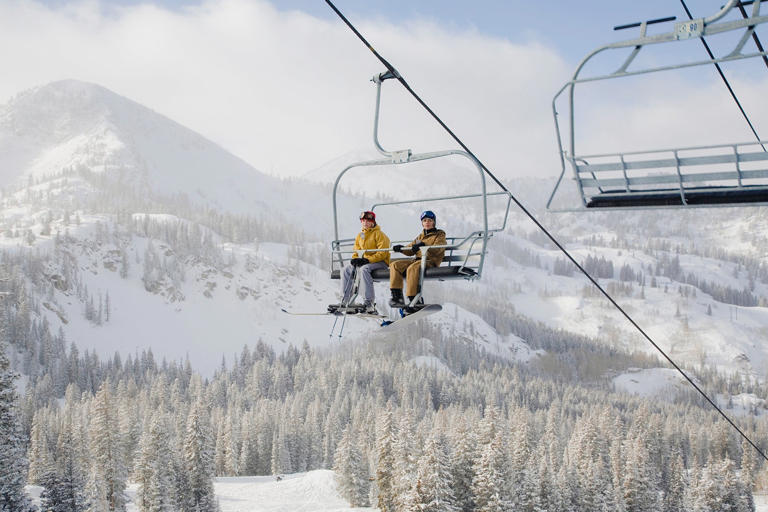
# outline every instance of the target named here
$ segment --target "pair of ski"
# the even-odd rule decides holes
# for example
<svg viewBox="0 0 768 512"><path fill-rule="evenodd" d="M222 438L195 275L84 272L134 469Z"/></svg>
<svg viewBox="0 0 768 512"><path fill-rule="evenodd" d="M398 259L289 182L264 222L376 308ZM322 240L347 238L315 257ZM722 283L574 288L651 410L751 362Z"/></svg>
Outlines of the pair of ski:
<svg viewBox="0 0 768 512"><path fill-rule="evenodd" d="M350 311L321 312L315 313L292 312L281 308L284 313L297 316L324 316L328 315L343 316L345 315L366 318L373 318L381 320L381 326L383 331L392 331L414 323L426 317L442 310L442 306L437 304L430 304L425 306L413 313L404 315L394 320L387 316L378 314L370 314L362 312Z"/></svg>

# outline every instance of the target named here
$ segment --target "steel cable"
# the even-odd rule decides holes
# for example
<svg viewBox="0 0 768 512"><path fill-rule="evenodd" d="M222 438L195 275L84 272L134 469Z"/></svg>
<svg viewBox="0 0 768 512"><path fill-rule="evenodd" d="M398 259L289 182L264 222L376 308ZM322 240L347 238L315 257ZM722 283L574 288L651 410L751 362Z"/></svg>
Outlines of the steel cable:
<svg viewBox="0 0 768 512"><path fill-rule="evenodd" d="M724 73L719 63L715 62L714 65L716 68L718 73L723 81L737 106L758 142L762 141L761 140L752 123L741 104ZM700 39L710 58L710 59L714 60L715 58L708 44L702 35ZM685 11L690 20L694 19L684 0L680 0ZM759 49L760 45L759 39L755 39ZM760 144L764 151L768 151L762 143ZM753 36L757 37L753 31ZM740 7L743 12L743 8L741 5Z"/></svg>
<svg viewBox="0 0 768 512"><path fill-rule="evenodd" d="M768 462L768 457L722 410L664 351L584 268L575 259L567 250L484 164L479 159L421 98L389 62L380 55L366 39L330 0L324 0L347 26L414 98L453 139L461 147L473 158L501 189L505 191L520 209L553 243L577 268L638 331L689 383L759 454L764 459Z"/></svg>

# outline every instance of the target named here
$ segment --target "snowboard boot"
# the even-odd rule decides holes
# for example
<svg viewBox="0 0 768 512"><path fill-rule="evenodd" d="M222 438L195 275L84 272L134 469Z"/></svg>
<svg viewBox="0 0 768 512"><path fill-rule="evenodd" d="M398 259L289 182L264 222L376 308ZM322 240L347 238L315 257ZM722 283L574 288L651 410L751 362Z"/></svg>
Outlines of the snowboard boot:
<svg viewBox="0 0 768 512"><path fill-rule="evenodd" d="M405 301L402 289L391 289L391 298L389 302L389 306L395 308L401 308L405 306Z"/></svg>
<svg viewBox="0 0 768 512"><path fill-rule="evenodd" d="M423 297L420 297L418 301L414 304L405 308L407 314L410 314L420 310L424 305L424 302ZM416 296L409 296L408 299L408 303L411 303L415 297Z"/></svg>

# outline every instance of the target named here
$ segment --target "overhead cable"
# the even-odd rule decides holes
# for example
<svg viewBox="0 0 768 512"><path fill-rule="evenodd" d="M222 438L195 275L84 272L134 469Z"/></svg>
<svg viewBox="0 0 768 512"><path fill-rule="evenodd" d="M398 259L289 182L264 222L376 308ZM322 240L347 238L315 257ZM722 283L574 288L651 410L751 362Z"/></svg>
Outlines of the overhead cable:
<svg viewBox="0 0 768 512"><path fill-rule="evenodd" d="M714 65L737 106L757 140L759 143L761 139L745 111L726 77L719 63L715 62ZM713 53L702 35L700 39L708 54L711 60L715 60ZM684 0L680 0L685 11L690 20L694 19ZM768 151L763 143L760 144L764 151ZM758 45L760 45L758 38L757 40ZM743 12L743 7L740 7Z"/></svg>
<svg viewBox="0 0 768 512"><path fill-rule="evenodd" d="M768 457L722 410L664 351L588 272L575 259L567 250L512 193L479 159L410 86L401 74L384 58L377 51L332 2L331 0L324 0L347 26L414 98L453 139L462 148L474 159L483 170L502 190L506 192L520 209L553 243L577 268L636 329L688 382L759 454L764 459L768 462Z"/></svg>

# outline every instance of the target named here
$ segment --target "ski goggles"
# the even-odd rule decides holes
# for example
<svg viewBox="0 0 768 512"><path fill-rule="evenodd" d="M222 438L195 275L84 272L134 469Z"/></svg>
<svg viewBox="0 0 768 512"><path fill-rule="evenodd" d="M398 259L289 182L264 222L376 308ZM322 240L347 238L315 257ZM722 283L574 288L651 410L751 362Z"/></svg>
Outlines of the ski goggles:
<svg viewBox="0 0 768 512"><path fill-rule="evenodd" d="M375 222L376 218L375 214L371 211L363 211L360 216L360 220L367 220Z"/></svg>

